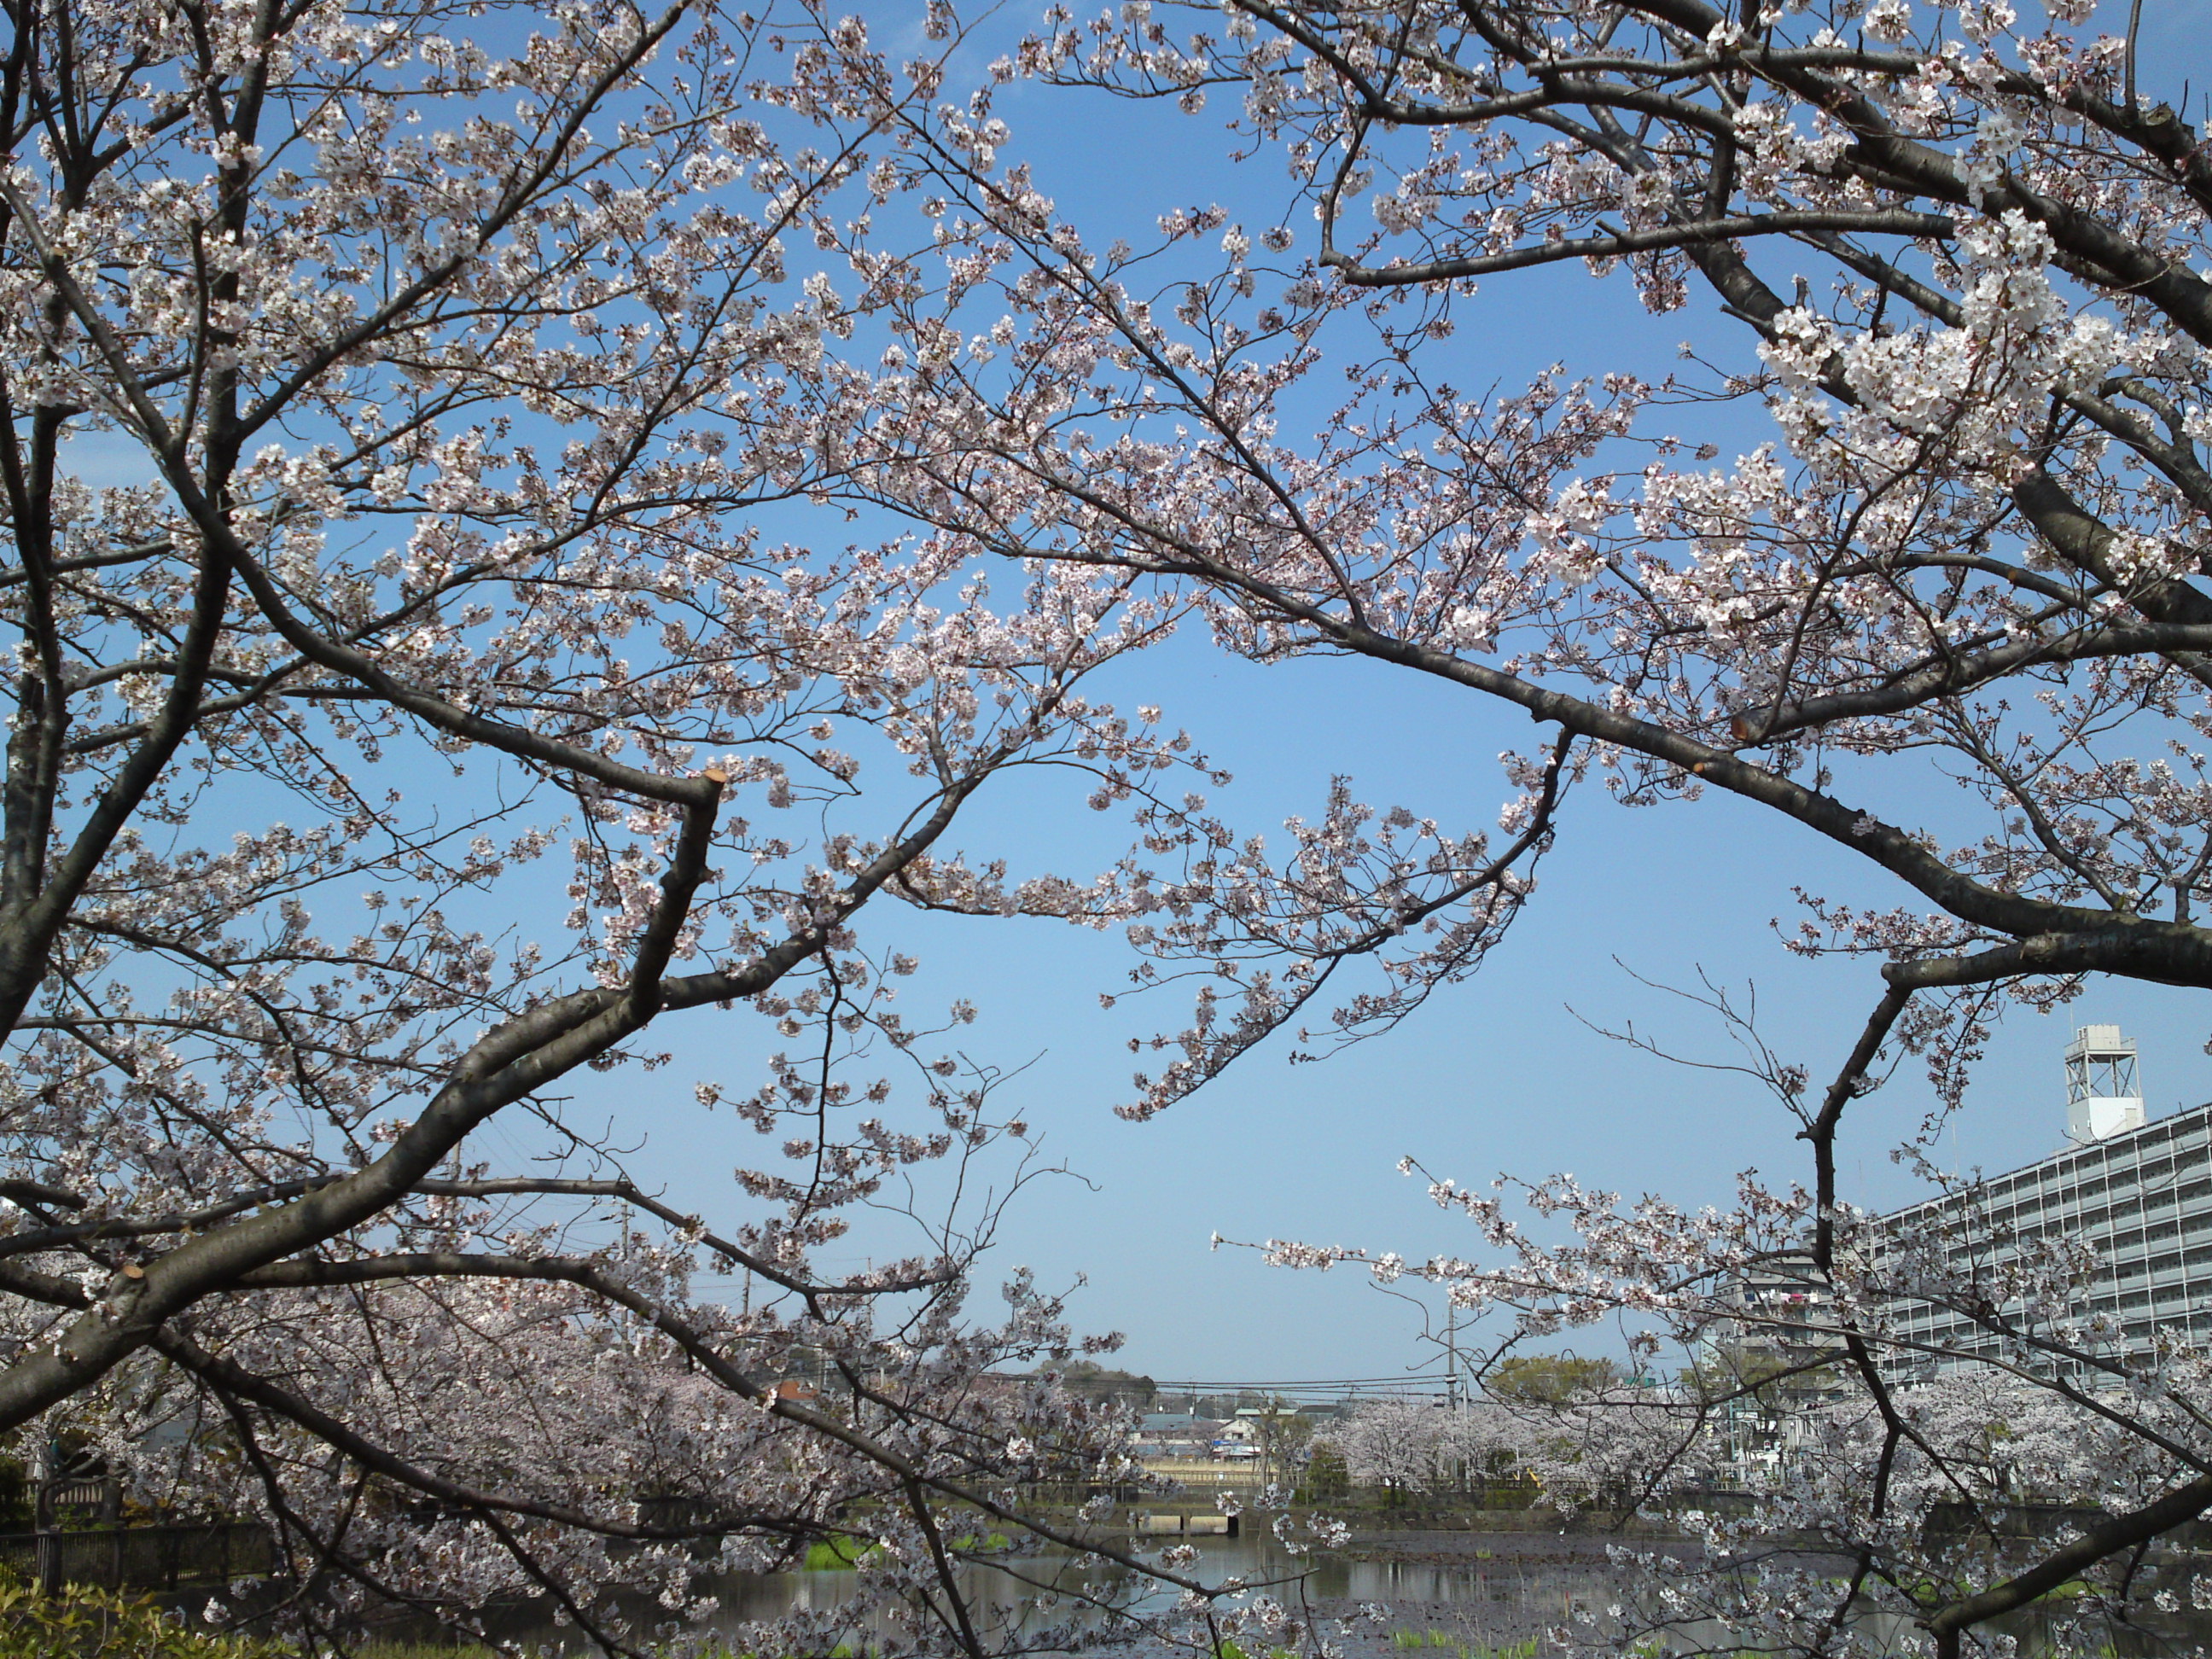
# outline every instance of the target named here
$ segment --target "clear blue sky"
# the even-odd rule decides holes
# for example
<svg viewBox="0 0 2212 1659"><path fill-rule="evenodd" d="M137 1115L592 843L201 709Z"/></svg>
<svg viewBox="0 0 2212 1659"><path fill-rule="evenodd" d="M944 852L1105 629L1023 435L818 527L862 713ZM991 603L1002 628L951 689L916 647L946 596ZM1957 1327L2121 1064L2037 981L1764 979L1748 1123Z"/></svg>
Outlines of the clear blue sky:
<svg viewBox="0 0 2212 1659"><path fill-rule="evenodd" d="M1742 1080L1670 1066L1595 1037L1581 1021L1637 1024L1678 1050L1727 1058L1727 1036L1708 1018L1635 981L1755 982L1768 1040L1821 1075L1838 1064L1879 991L1873 963L1808 963L1782 951L1771 923L1794 918L1793 884L1869 904L1908 898L1833 850L1728 798L1625 812L1591 788L1572 804L1536 902L1475 981L1439 995L1407 1026L1322 1065L1291 1066L1281 1048L1256 1053L1200 1097L1146 1125L1115 1119L1131 1064L1122 1040L1172 1020L1174 1008L1098 1010L1130 963L1118 940L1040 925L899 919L899 931L927 960L919 1001L971 996L983 1011L965 1046L997 1064L1036 1061L1010 1089L1052 1152L1085 1177L1032 1190L1012 1217L1000 1262L1027 1261L1050 1284L1089 1275L1074 1310L1082 1328L1126 1331L1125 1363L1164 1377L1286 1378L1387 1375L1421 1360L1417 1316L1351 1273L1290 1274L1208 1239L1288 1237L1422 1254L1473 1246L1394 1166L1406 1153L1462 1180L1569 1170L1586 1181L1693 1203L1723 1201L1739 1170L1794 1179L1803 1167L1781 1110ZM1316 813L1334 772L1352 774L1362 799L1398 802L1470 827L1492 823L1502 793L1494 757L1530 738L1527 720L1463 694L1366 665L1312 661L1261 670L1191 643L1147 664L1127 700L1160 702L1237 781L1216 799L1241 826L1273 830L1286 813ZM1179 203L1265 203L1280 193L1273 161L1232 171L1218 125L1097 100L1018 88L1004 108L1048 191L1107 238ZM2057 1019L2016 1015L1998 1032L1947 1158L2001 1170L2056 1149L2064 1121L2059 1053L2075 1022L2118 1021L2140 1041L2153 1114L2212 1097L2207 1003L2193 993L2100 983ZM1672 319L1645 318L1626 286L1558 271L1493 281L1462 322L1461 383L1510 382L1561 356L1575 369L1665 372L1685 337L1741 354L1745 337L1702 299ZM750 1133L690 1112L683 1065L625 1088L624 1114L655 1137L637 1163L705 1207ZM1886 1206L1911 1190L1885 1157L1932 1103L1911 1068L1867 1105L1843 1161L1847 1197ZM1064 837L1093 833L1109 857L1111 824L1069 825L1064 805L1040 799L990 819L1018 866L1081 867ZM2169 98L2179 93L2176 65L2205 64L2203 0L2151 0L2145 54ZM732 1073L732 1030L692 1030L678 1051ZM1010 31L1027 21L1021 6L999 17Z"/></svg>

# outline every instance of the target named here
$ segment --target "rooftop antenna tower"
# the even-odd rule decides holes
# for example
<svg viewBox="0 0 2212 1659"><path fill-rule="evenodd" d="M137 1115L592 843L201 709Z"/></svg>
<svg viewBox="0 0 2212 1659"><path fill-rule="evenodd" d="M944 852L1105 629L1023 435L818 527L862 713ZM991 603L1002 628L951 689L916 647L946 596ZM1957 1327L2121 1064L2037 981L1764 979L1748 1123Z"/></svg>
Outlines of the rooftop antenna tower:
<svg viewBox="0 0 2212 1659"><path fill-rule="evenodd" d="M2139 1077L2136 1048L2117 1024L2089 1024L2079 1028L2065 1052L2068 1095L2068 1139L2076 1143L2096 1142L2143 1127L2148 1120Z"/></svg>

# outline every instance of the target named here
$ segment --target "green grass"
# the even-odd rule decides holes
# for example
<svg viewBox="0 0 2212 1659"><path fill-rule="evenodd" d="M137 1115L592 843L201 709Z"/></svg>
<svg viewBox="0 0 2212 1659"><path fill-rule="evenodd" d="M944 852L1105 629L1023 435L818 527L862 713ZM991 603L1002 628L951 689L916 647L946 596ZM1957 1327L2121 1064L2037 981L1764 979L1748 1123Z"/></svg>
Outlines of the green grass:
<svg viewBox="0 0 2212 1659"><path fill-rule="evenodd" d="M500 1659L494 1650L477 1644L450 1645L430 1642L381 1639L348 1651L348 1659ZM700 1659L758 1659L751 1651L741 1652L717 1645L704 1650ZM868 1659L868 1655L848 1644L840 1644L823 1659ZM0 1650L0 1659L14 1659L7 1650ZM135 1652L121 1659L137 1659ZM278 1659L293 1659L287 1652ZM40 1659L52 1659L52 1655L41 1655ZM1296 1659L1296 1656L1284 1656L1282 1659Z"/></svg>
<svg viewBox="0 0 2212 1659"><path fill-rule="evenodd" d="M1440 1649L1451 1650L1457 1659L1538 1659L1539 1644L1534 1636L1522 1642L1498 1646L1469 1644L1444 1631L1431 1628L1425 1630L1401 1629L1391 1633L1392 1646L1401 1650L1409 1651L1427 1649Z"/></svg>
<svg viewBox="0 0 2212 1659"><path fill-rule="evenodd" d="M802 1563L802 1570L810 1571L854 1570L878 1548L873 1540L840 1534L811 1543Z"/></svg>
<svg viewBox="0 0 2212 1659"><path fill-rule="evenodd" d="M875 1540L841 1533L810 1544L800 1566L805 1571L854 1571L867 1562L879 1549ZM957 1552L1002 1551L1012 1546L1008 1534L994 1531L981 1534L967 1534L946 1539L947 1547Z"/></svg>

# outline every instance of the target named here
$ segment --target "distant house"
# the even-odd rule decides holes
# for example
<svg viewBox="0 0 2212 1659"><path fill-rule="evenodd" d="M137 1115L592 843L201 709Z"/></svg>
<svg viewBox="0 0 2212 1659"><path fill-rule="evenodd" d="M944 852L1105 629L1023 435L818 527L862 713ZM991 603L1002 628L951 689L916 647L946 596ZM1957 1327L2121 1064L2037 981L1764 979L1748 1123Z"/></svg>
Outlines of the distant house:
<svg viewBox="0 0 2212 1659"><path fill-rule="evenodd" d="M1225 1425L1218 1420L1205 1419L1187 1412L1147 1413L1141 1420L1133 1437L1133 1452L1139 1457L1186 1459L1213 1456L1216 1443Z"/></svg>
<svg viewBox="0 0 2212 1659"><path fill-rule="evenodd" d="M1161 1410L1144 1413L1131 1433L1130 1454L1145 1461L1205 1460L1241 1463L1254 1462L1304 1442L1305 1431L1342 1413L1337 1404L1295 1406L1281 1404L1238 1407L1227 1417L1206 1417L1193 1410ZM1297 1429L1288 1436L1270 1436L1267 1425L1272 1419L1296 1424ZM1204 1399L1184 1403L1206 1404Z"/></svg>

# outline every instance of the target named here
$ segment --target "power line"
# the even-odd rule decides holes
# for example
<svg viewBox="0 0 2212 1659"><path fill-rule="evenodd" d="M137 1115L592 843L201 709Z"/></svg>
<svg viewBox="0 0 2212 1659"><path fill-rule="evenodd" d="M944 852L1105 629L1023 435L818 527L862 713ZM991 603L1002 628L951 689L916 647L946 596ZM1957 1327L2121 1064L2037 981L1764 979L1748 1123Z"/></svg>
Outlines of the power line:
<svg viewBox="0 0 2212 1659"><path fill-rule="evenodd" d="M1285 1379L1255 1381L1191 1381L1178 1379L1155 1378L1158 1387L1222 1391L1238 1389L1296 1387L1310 1388L1391 1384L1406 1382L1442 1384L1443 1377L1401 1373L1395 1376L1332 1379Z"/></svg>
<svg viewBox="0 0 2212 1659"><path fill-rule="evenodd" d="M1246 1393L1291 1395L1307 1397L1340 1397L1449 1392L1449 1380L1442 1376L1400 1376L1346 1378L1212 1381L1152 1378L1157 1395L1231 1395Z"/></svg>

